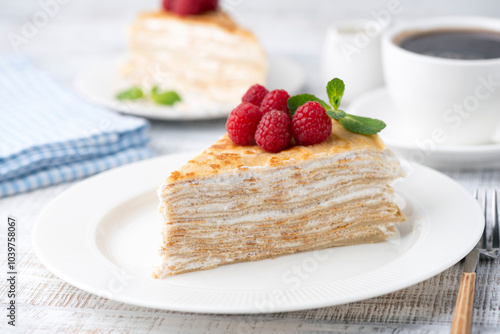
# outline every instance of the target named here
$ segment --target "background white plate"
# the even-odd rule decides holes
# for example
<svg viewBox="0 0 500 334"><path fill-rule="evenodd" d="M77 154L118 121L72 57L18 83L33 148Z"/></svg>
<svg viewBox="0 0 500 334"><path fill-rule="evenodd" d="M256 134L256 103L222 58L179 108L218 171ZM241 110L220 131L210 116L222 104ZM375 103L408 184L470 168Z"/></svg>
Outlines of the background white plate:
<svg viewBox="0 0 500 334"><path fill-rule="evenodd" d="M171 120L184 120L207 119L226 117L235 106L226 104L212 105L202 105L178 103L171 107L158 105L147 101L136 102L130 101L118 101L115 97L119 91L130 88L132 84L122 77L118 69L119 61L107 61L97 64L78 73L75 79L75 88L79 94L92 103L96 103L120 112L154 119ZM276 89L285 89L291 96L299 93L305 82L305 77L302 69L296 62L284 57L270 56L269 61L269 68L266 86L269 90Z"/></svg>
<svg viewBox="0 0 500 334"><path fill-rule="evenodd" d="M461 169L492 168L496 168L500 167L500 143L494 143L486 145L440 146L430 146L420 147L414 142L406 138L404 134L404 128L401 124L397 111L386 88L381 88L370 92L358 98L351 103L348 108L349 112L353 114L381 119L388 125L380 134L387 146L397 153L405 159L410 161L420 163L436 168Z"/></svg>
<svg viewBox="0 0 500 334"><path fill-rule="evenodd" d="M174 154L145 161L114 169L83 181L62 194L44 209L33 229L33 247L41 262L57 276L75 286L92 293L122 302L143 306L181 311L219 313L257 313L300 310L348 303L389 293L420 282L441 272L456 263L474 247L482 233L484 222L481 210L472 196L451 179L426 167L418 166L412 174L395 186L401 207L409 220L399 226L399 236L382 243L335 248L280 257L261 261L228 265L211 270L189 273L158 280L150 278L151 267L157 262L156 250L159 244L161 219L157 209L155 189L170 172L180 166L195 154Z"/></svg>

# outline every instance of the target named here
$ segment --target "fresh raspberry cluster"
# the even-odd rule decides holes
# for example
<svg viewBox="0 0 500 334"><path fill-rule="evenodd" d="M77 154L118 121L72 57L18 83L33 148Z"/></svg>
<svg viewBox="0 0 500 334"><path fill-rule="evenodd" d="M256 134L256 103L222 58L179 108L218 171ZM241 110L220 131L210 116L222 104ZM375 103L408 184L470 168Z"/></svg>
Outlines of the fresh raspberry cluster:
<svg viewBox="0 0 500 334"><path fill-rule="evenodd" d="M293 137L298 145L311 145L319 143L327 139L332 131L332 123L324 108L317 102L307 102L298 108L292 118L287 103L290 96L286 91L280 89L269 91L263 86L257 84L250 87L242 98L242 103L235 108L229 115L226 125L229 138L237 145L252 145L256 144L265 151L273 153L279 152L289 146Z"/></svg>
<svg viewBox="0 0 500 334"><path fill-rule="evenodd" d="M270 92L264 97L260 106L262 112L265 113L272 110L280 110L289 113L289 110L287 104L288 98L291 96L284 90L278 89Z"/></svg>
<svg viewBox="0 0 500 334"><path fill-rule="evenodd" d="M217 10L216 9L218 5L218 0L163 0L162 3L164 10L175 13L180 16L196 15L201 14L205 12Z"/></svg>
<svg viewBox="0 0 500 334"><path fill-rule="evenodd" d="M251 86L243 96L242 98L242 102L247 102L252 104L258 107L260 107L260 106L262 102L265 97L269 92L264 86L258 84L254 84L256 85Z"/></svg>
<svg viewBox="0 0 500 334"><path fill-rule="evenodd" d="M282 151L283 149L287 147L292 137L291 130L291 122L290 115L280 110L273 109L263 115L257 127L255 134L255 140L259 147L268 152L275 153Z"/></svg>
<svg viewBox="0 0 500 334"><path fill-rule="evenodd" d="M310 101L297 108L292 121L293 137L299 144L304 146L317 144L325 141L330 136L332 129L332 123L330 118L326 113L325 109L318 102Z"/></svg>
<svg viewBox="0 0 500 334"><path fill-rule="evenodd" d="M250 103L243 102L232 111L227 120L226 129L231 140L237 145L250 145L255 144L255 140L254 136L258 125L262 117L262 113L258 107Z"/></svg>

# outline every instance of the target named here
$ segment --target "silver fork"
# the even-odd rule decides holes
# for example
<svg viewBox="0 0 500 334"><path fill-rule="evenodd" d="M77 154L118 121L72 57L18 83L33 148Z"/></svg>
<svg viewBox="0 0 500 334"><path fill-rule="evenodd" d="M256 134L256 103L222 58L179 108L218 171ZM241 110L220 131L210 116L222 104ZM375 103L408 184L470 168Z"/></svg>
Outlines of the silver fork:
<svg viewBox="0 0 500 334"><path fill-rule="evenodd" d="M495 190L488 195L488 191L482 191L476 190L473 195L479 202L483 210L485 217L485 227L482 237L474 249L467 255L455 309L454 317L452 323L451 333L454 334L470 333L472 322L472 316L475 287L476 273L475 272L478 258L481 253L485 258L495 259L500 258L500 233L497 190Z"/></svg>

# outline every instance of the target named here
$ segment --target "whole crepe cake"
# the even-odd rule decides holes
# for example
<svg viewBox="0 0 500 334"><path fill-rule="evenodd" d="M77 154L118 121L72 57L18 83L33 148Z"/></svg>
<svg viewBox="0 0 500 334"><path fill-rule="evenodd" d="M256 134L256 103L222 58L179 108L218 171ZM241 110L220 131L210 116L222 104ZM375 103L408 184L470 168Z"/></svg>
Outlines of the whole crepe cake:
<svg viewBox="0 0 500 334"><path fill-rule="evenodd" d="M264 84L267 71L267 58L263 49L254 35L236 24L229 15L218 8L216 0L172 0L163 2L163 10L140 14L129 28L129 54L126 61L121 67L122 74L135 85L147 91L155 85L161 90L175 91L184 102L196 100L198 105L225 104L236 105L247 88L254 83Z"/></svg>
<svg viewBox="0 0 500 334"><path fill-rule="evenodd" d="M369 133L380 131L385 125L380 121L347 114L337 108L341 99L331 99L333 107L308 94L290 98L283 90L268 92L263 86L255 85L245 95L242 102L230 115L226 125L228 133L203 152L172 173L158 189L160 202L159 209L163 217L162 238L160 249L161 262L152 275L157 278L193 271L209 269L225 264L266 259L284 255L333 247L383 241L397 233L396 225L406 219L394 200L394 191L390 184L397 178L405 176L398 160L391 151L387 150L378 135Z"/></svg>

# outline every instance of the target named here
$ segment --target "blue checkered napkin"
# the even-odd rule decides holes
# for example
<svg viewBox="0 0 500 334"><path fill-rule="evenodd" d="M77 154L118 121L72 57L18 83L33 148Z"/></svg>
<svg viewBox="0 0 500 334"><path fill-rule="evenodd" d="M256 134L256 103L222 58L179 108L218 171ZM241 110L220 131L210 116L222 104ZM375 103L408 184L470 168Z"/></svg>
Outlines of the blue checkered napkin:
<svg viewBox="0 0 500 334"><path fill-rule="evenodd" d="M82 178L122 164L149 157L153 154L146 146L149 139L147 122L140 118L119 115L102 108L85 103L69 89L61 85L35 67L27 58L16 56L0 56L0 197L14 194L50 185Z"/></svg>

